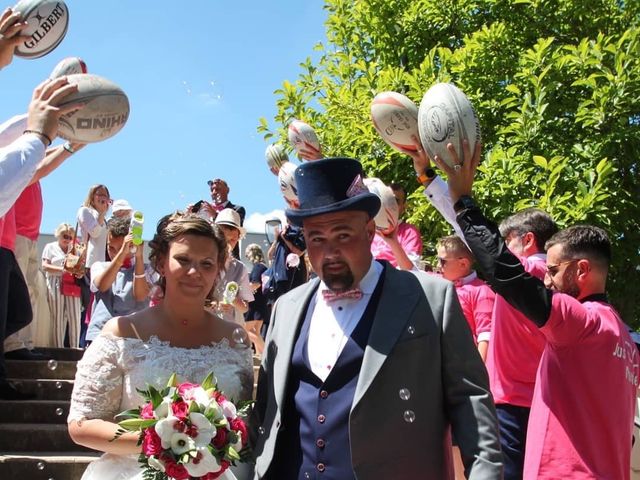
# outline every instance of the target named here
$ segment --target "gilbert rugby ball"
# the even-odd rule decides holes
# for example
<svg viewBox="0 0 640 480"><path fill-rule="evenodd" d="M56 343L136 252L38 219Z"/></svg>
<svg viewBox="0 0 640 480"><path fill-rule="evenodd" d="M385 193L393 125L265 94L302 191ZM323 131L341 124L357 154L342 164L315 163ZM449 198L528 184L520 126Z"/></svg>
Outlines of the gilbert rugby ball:
<svg viewBox="0 0 640 480"><path fill-rule="evenodd" d="M15 55L26 58L36 58L44 56L53 50L61 43L67 32L69 17L68 9L64 1L42 0L20 0L12 9L15 13L20 13L22 21L28 22L28 26L20 34L30 37L15 48Z"/></svg>
<svg viewBox="0 0 640 480"><path fill-rule="evenodd" d="M121 88L109 80L94 74L76 74L67 76L69 84L78 84L78 91L65 97L59 106L64 106L76 103L82 103L85 107L60 117L58 131L59 136L70 141L85 143L92 143L101 141L111 137L120 131L128 119L130 108L128 98Z"/></svg>
<svg viewBox="0 0 640 480"><path fill-rule="evenodd" d="M297 190L295 178L296 165L290 162L286 162L281 165L278 175L278 178L281 192L286 199L290 201L298 201Z"/></svg>
<svg viewBox="0 0 640 480"><path fill-rule="evenodd" d="M480 125L471 103L461 90L449 83L438 83L433 86L425 93L420 105L418 115L418 125L421 142L428 156L433 159L436 155L452 167L454 162L447 148L447 143L452 143L460 159L463 157L463 141L467 139L471 151L473 152L477 143L481 140Z"/></svg>
<svg viewBox="0 0 640 480"><path fill-rule="evenodd" d="M320 159L322 155L320 144L316 133L312 127L306 123L300 120L293 120L288 127L288 137L289 141L294 148L301 159L308 160Z"/></svg>
<svg viewBox="0 0 640 480"><path fill-rule="evenodd" d="M267 163L271 171L277 174L283 163L288 162L289 160L288 156L281 145L273 144L268 146L265 152L265 156Z"/></svg>
<svg viewBox="0 0 640 480"><path fill-rule="evenodd" d="M77 57L67 57L60 61L54 68L49 77L49 78L53 79L61 77L67 75L78 74L82 74L87 73L87 68L85 62L81 58Z"/></svg>
<svg viewBox="0 0 640 480"><path fill-rule="evenodd" d="M378 196L381 201L381 207L374 219L375 225L377 230L384 234L389 234L397 227L399 215L398 205L392 189L385 185L379 178L365 178L364 183L370 192Z"/></svg>
<svg viewBox="0 0 640 480"><path fill-rule="evenodd" d="M418 119L418 107L410 99L403 95L395 92L382 92L375 96L371 104L371 118L375 128L385 142L395 149L402 152L411 151L415 151L422 147L419 144Z"/></svg>

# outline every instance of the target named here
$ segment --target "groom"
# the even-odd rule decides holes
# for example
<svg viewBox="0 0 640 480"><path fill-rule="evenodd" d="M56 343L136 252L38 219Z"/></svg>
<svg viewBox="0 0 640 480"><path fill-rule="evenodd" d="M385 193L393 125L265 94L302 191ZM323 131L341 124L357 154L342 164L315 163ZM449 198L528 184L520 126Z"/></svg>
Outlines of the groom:
<svg viewBox="0 0 640 480"><path fill-rule="evenodd" d="M318 278L282 296L274 307L261 370L253 421L254 449L257 457L254 478L275 479L452 479L451 432L460 448L469 479L501 479L502 463L495 416L487 376L460 307L453 284L425 274L414 275L373 260L369 248L375 232L373 218L381 206L378 197L366 191L361 164L355 160L338 158L303 163L296 172L300 209L286 211L290 223L303 226L309 258Z"/></svg>

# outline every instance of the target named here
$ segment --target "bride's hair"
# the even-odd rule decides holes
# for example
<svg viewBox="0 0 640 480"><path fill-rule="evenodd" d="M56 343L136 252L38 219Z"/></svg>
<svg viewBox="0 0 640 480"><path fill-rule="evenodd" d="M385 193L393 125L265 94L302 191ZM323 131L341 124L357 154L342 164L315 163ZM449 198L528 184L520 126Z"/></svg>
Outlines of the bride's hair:
<svg viewBox="0 0 640 480"><path fill-rule="evenodd" d="M149 243L150 252L149 257L149 261L156 272L160 273L158 270L159 263L165 258L169 251L170 243L182 236L187 234L201 236L212 239L216 245L218 252L217 262L220 272L224 271L227 258L227 244L224 234L218 225L213 224L194 214L176 212L176 213L163 216L158 223L154 237ZM163 293L165 288L164 277L162 277L159 284L162 289Z"/></svg>

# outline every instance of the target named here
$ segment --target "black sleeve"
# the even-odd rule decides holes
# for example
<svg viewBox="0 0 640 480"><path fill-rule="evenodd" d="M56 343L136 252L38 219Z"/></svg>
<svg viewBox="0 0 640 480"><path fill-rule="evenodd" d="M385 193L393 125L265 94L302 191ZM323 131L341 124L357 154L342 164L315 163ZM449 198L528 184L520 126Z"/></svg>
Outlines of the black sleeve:
<svg viewBox="0 0 640 480"><path fill-rule="evenodd" d="M461 211L457 216L457 220L466 240L474 255L481 271L492 289L515 308L540 327L545 325L551 312L552 292L546 288L541 280L527 273L518 258L509 251L498 229L497 225L486 218L478 208L471 208Z"/></svg>

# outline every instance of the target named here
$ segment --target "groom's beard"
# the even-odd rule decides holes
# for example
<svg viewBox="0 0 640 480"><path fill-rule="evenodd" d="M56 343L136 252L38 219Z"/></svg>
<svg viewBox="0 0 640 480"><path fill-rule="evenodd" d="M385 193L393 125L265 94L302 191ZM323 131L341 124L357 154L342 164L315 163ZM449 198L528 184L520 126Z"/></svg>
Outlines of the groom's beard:
<svg viewBox="0 0 640 480"><path fill-rule="evenodd" d="M322 270L323 274L322 279L329 289L337 293L353 288L354 280L354 276L348 265L346 263L342 263L343 267L343 271L339 272L330 272L327 265L323 265ZM331 267L335 267L335 263L333 263Z"/></svg>

